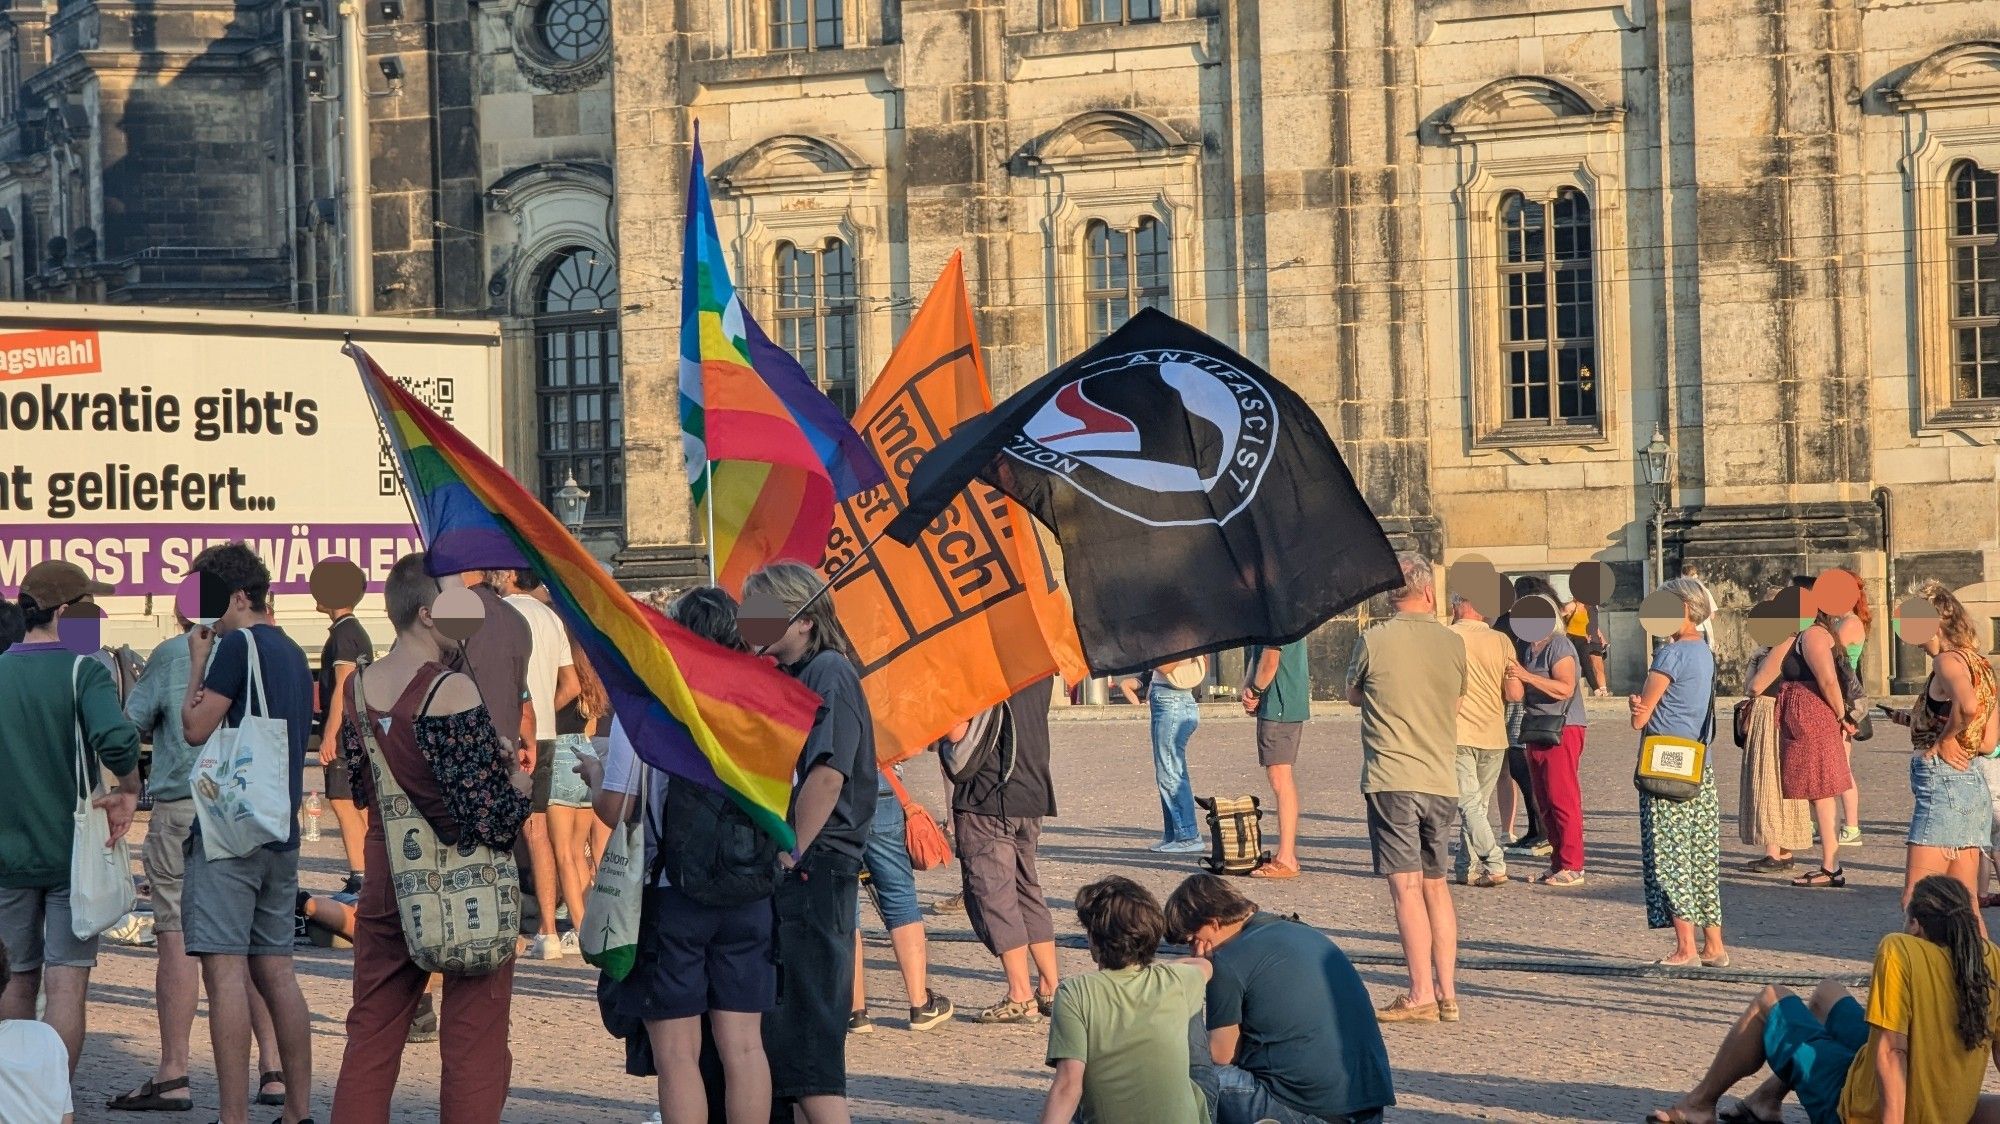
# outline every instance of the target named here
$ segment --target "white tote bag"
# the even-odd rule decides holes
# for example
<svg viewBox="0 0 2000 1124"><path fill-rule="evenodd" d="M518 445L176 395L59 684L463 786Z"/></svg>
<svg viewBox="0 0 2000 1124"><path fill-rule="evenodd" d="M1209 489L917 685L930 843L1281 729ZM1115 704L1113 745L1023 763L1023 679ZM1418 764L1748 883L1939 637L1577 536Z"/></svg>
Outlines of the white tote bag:
<svg viewBox="0 0 2000 1124"><path fill-rule="evenodd" d="M649 768L638 766L639 795L627 797L621 804L621 811L629 815L629 806L636 799L641 813L636 822L621 822L613 828L585 902L585 921L579 941L584 958L614 980L623 980L633 968L636 959L644 886L645 862L646 795L651 785Z"/></svg>
<svg viewBox="0 0 2000 1124"><path fill-rule="evenodd" d="M213 860L247 855L266 844L288 840L294 823L290 791L290 746L287 721L270 717L260 674L258 647L254 636L246 629L248 699L242 721L235 727L214 732L200 751L188 777L207 859Z"/></svg>
<svg viewBox="0 0 2000 1124"><path fill-rule="evenodd" d="M86 747L80 716L80 669L89 657L78 657L72 668L73 714L76 788L79 794L75 805L69 891L73 936L85 942L118 924L132 909L136 901L128 846L123 839L107 847L110 834L107 814L92 801L105 793L100 770L94 767Z"/></svg>

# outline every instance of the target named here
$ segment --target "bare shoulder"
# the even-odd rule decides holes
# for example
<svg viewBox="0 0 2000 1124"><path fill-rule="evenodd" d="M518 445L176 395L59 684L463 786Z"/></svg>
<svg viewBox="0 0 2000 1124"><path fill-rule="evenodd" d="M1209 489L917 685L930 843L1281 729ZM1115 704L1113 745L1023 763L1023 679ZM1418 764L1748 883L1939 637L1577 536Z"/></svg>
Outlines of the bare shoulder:
<svg viewBox="0 0 2000 1124"><path fill-rule="evenodd" d="M483 702L472 679L462 673L452 672L441 680L426 713L432 716L447 716L471 711L481 706Z"/></svg>

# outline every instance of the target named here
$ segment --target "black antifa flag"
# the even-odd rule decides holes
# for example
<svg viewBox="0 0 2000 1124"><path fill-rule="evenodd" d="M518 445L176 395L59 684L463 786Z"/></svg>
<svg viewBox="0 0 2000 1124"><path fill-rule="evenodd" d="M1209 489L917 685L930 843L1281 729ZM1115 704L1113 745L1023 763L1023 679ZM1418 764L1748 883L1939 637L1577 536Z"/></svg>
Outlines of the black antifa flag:
<svg viewBox="0 0 2000 1124"><path fill-rule="evenodd" d="M1165 660L1254 642L1289 643L1368 597L1402 584L1394 553L1322 423L1300 396L1232 349L1166 314L1147 308L1106 339L987 412L964 423L919 463L908 483L909 504L887 531L897 541L912 542L977 475L1016 499L1058 536L1080 636L1092 671L1106 676L1134 672Z"/></svg>

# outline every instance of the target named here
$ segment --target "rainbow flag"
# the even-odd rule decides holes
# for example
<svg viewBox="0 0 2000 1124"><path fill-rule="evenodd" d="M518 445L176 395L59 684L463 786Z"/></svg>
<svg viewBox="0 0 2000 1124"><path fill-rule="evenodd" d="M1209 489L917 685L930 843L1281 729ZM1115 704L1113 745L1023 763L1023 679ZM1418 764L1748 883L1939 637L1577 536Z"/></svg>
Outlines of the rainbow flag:
<svg viewBox="0 0 2000 1124"><path fill-rule="evenodd" d="M384 372L363 349L350 343L344 350L353 358L400 464L403 483L428 549L430 573L441 576L479 569L530 569L538 575L551 595L552 606L584 650L608 691L614 712L642 759L670 774L726 793L786 849L796 842L787 820L792 772L821 705L817 694L758 657L724 648L693 634L627 594L573 536L507 472Z"/></svg>
<svg viewBox="0 0 2000 1124"><path fill-rule="evenodd" d="M868 445L788 353L773 343L744 307L729 276L709 194L697 130L688 190L683 265L680 397L685 466L699 516L712 531L710 548L716 583L736 594L753 571L773 561L792 560L816 567L822 561L836 503L885 483L886 476Z"/></svg>

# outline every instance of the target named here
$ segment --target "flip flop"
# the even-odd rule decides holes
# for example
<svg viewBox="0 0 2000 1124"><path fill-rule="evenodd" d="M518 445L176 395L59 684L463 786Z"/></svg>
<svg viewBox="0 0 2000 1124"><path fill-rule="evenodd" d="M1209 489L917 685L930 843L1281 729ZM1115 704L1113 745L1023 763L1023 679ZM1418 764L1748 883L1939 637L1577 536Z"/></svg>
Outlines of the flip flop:
<svg viewBox="0 0 2000 1124"><path fill-rule="evenodd" d="M1718 1114L1718 1124L1783 1124L1782 1118L1765 1118L1756 1115L1740 1103Z"/></svg>
<svg viewBox="0 0 2000 1124"><path fill-rule="evenodd" d="M147 1081L131 1093L123 1094L106 1102L107 1108L116 1111L190 1111L193 1107L193 1098L179 1099L164 1097L159 1094L189 1089L189 1078L183 1077L165 1082Z"/></svg>
<svg viewBox="0 0 2000 1124"><path fill-rule="evenodd" d="M286 1092L268 1093L262 1091L264 1086L275 1084L284 1086L284 1074L280 1071L267 1071L259 1074L257 1093L254 1099L254 1103L261 1106L283 1106L286 1099Z"/></svg>
<svg viewBox="0 0 2000 1124"><path fill-rule="evenodd" d="M1293 866L1286 866L1273 862L1268 862L1250 871L1250 877L1277 880L1286 880L1298 878L1301 872L1299 867Z"/></svg>

